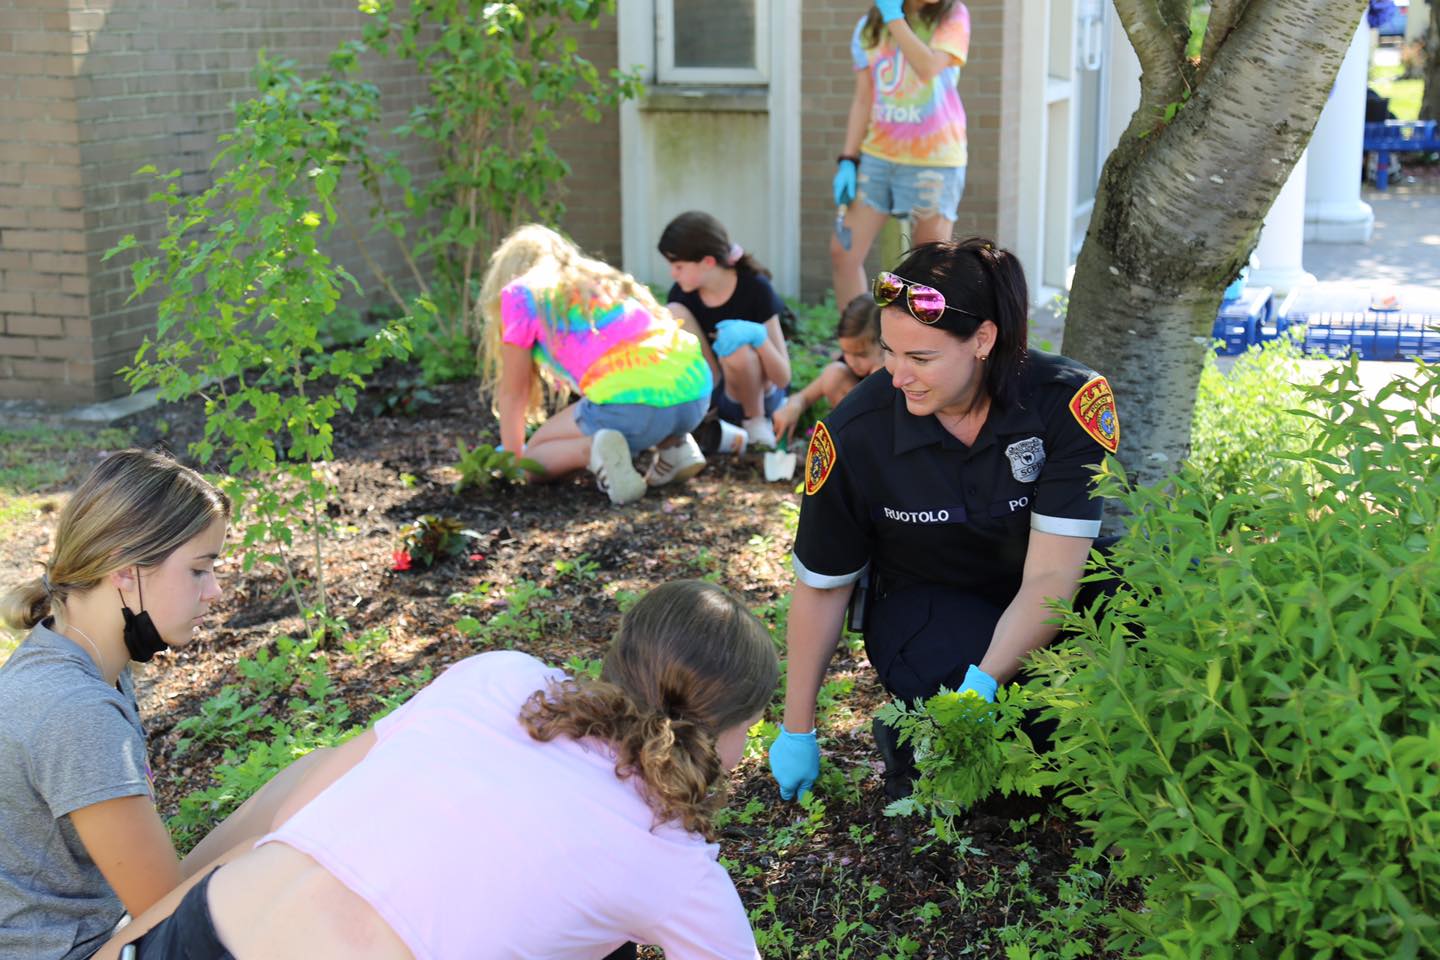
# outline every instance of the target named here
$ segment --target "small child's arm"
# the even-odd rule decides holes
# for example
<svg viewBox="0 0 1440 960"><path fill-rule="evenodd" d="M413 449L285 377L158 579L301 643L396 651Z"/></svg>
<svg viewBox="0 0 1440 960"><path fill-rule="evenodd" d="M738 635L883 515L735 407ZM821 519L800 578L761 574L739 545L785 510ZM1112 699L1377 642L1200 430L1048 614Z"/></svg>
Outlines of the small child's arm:
<svg viewBox="0 0 1440 960"><path fill-rule="evenodd" d="M848 371L843 362L835 361L827 365L815 379L798 393L790 395L782 406L778 408L772 416L772 423L777 436L788 440L805 411L823 396L827 396L839 383L839 376Z"/></svg>

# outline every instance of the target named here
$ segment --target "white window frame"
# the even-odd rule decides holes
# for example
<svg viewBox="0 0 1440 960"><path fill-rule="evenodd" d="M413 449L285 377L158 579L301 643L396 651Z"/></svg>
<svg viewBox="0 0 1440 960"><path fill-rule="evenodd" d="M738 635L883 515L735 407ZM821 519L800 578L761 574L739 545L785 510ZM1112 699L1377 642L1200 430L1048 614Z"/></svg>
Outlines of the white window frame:
<svg viewBox="0 0 1440 960"><path fill-rule="evenodd" d="M770 59L769 38L772 0L755 0L755 44L753 68L683 67L676 66L674 60L674 45L675 27L674 0L655 0L655 32L657 81L662 84L767 85ZM729 0L711 0L719 4Z"/></svg>

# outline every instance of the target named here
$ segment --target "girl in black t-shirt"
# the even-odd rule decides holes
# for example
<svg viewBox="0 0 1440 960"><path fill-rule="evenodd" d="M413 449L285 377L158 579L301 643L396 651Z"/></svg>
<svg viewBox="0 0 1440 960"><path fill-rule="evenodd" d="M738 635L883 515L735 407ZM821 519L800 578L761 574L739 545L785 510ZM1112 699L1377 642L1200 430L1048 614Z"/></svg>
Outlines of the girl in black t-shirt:
<svg viewBox="0 0 1440 960"><path fill-rule="evenodd" d="M659 251L670 262L673 285L668 296L668 309L694 334L699 337L716 382L711 405L722 419L743 426L753 447L774 447L776 440L770 417L784 401L791 374L788 354L779 319L785 308L769 283L769 272L729 238L725 229L713 216L693 210L675 217L660 236Z"/></svg>

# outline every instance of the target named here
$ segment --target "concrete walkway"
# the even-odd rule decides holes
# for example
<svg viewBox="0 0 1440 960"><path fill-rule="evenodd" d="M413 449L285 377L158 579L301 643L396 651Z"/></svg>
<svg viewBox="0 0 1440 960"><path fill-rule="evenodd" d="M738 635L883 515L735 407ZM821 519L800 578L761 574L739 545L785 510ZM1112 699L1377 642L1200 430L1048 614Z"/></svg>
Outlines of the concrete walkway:
<svg viewBox="0 0 1440 960"><path fill-rule="evenodd" d="M1412 184L1400 183L1383 193L1368 187L1362 198L1371 205L1375 215L1374 233L1370 244L1306 243L1303 255L1304 267L1321 282L1339 282L1363 285L1387 284L1394 287L1416 288L1412 293L1428 299L1440 298L1440 178L1429 178L1428 182Z"/></svg>
<svg viewBox="0 0 1440 960"><path fill-rule="evenodd" d="M1432 169L1425 178L1408 178L1403 172L1385 193L1366 186L1362 199L1371 205L1375 215L1374 231L1370 244L1306 243L1302 257L1305 269L1316 276L1320 290L1334 290L1337 301L1361 295L1394 295L1405 312L1427 313L1440 319L1440 180ZM1372 393L1397 375L1410 375L1416 368L1412 362L1360 362L1361 383ZM1303 362L1317 380L1327 364L1322 361Z"/></svg>

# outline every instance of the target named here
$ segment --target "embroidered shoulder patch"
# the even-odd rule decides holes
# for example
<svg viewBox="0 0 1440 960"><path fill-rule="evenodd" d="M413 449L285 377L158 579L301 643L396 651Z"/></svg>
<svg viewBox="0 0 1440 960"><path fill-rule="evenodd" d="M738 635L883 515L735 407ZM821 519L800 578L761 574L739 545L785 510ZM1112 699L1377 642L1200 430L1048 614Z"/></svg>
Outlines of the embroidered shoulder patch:
<svg viewBox="0 0 1440 960"><path fill-rule="evenodd" d="M1081 387L1070 400L1069 409L1082 428L1105 449L1114 454L1118 450L1120 429L1113 391L1104 376L1096 376Z"/></svg>
<svg viewBox="0 0 1440 960"><path fill-rule="evenodd" d="M814 495L821 489L832 470L837 458L835 446L829 433L823 422L819 422L816 426L809 443L806 459L805 476L805 495Z"/></svg>

